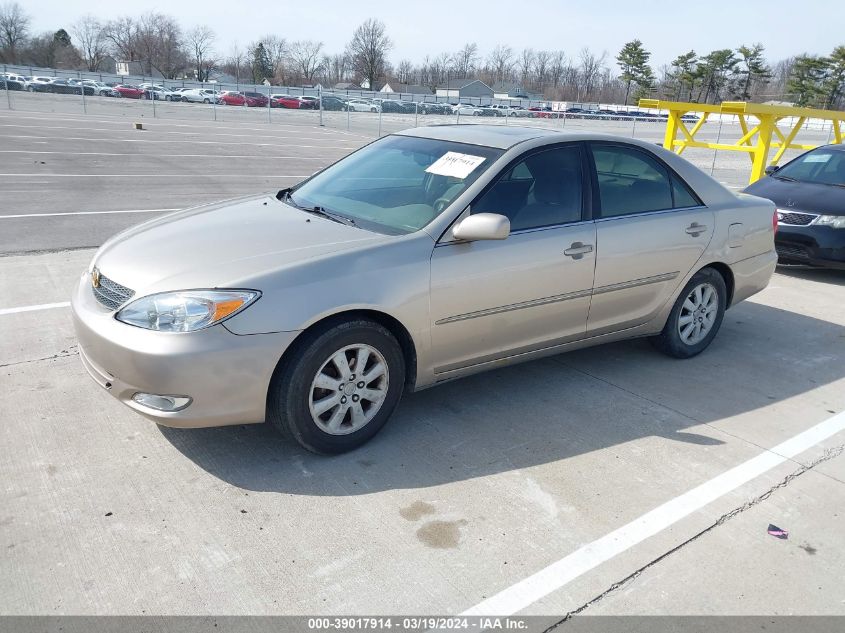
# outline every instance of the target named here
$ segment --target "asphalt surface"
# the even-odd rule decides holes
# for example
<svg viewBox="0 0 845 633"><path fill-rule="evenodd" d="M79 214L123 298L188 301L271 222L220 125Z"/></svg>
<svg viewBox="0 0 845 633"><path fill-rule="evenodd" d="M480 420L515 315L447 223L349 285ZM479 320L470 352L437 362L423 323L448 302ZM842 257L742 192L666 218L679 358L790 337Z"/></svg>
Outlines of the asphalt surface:
<svg viewBox="0 0 845 633"><path fill-rule="evenodd" d="M102 393L80 365L68 309L64 306L80 273L106 235L149 215L127 213L1 219L0 311L0 614L455 614L489 604L496 613L518 604L520 614L844 614L845 512L845 275L815 270L780 270L765 291L728 311L721 331L708 352L687 361L668 360L642 341L612 344L487 373L408 396L384 431L359 451L335 458L316 457L283 440L265 425L199 430L161 429ZM144 121L149 130L135 133L124 119L0 111L4 195L1 215L172 208L285 185L367 142L373 135L300 123L259 126L249 122ZM790 531L786 540L767 534L769 523ZM209 152L214 159L174 157ZM55 308L20 310L55 303Z"/></svg>

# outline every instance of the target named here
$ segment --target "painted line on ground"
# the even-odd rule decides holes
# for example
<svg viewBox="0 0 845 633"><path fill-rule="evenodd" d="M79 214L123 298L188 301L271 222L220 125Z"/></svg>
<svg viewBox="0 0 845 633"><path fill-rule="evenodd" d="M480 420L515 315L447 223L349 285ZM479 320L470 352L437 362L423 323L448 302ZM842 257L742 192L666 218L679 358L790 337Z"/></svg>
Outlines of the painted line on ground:
<svg viewBox="0 0 845 633"><path fill-rule="evenodd" d="M127 153L87 152L61 151L31 150L0 150L0 153L41 154L69 155L74 156L126 156L161 159L161 155L157 154ZM219 155L207 154L171 154L167 153L167 158L199 158L222 159L233 158L268 159L312 160L325 161L325 159L321 157L283 156L268 156L252 154L246 155L219 154Z"/></svg>
<svg viewBox="0 0 845 633"><path fill-rule="evenodd" d="M0 220L4 219L17 218L48 217L63 216L86 215L117 214L132 214L141 213L172 212L182 210L179 208L162 208L160 209L117 210L93 211L69 212L43 213L4 215L0 215Z"/></svg>
<svg viewBox="0 0 845 633"><path fill-rule="evenodd" d="M35 305L12 308L6 308L0 309L0 315L5 315L26 312L43 310L61 308L66 308L70 306L70 302L58 302L60 303L55 303Z"/></svg>
<svg viewBox="0 0 845 633"><path fill-rule="evenodd" d="M669 527L712 502L802 453L845 429L845 412L836 415L798 434L774 447L669 501L610 533L588 544L463 612L463 616L490 615L509 616L517 613L601 565Z"/></svg>
<svg viewBox="0 0 845 633"><path fill-rule="evenodd" d="M309 149L352 151L358 149L358 146L348 147L321 145L308 145L285 143L258 143L247 141L240 142L226 141L201 141L189 139L160 140L156 139L135 139L68 137L58 137L50 139L52 142L65 141L104 142L135 143L179 144L234 145L247 145L251 147L291 147ZM30 139L43 139L46 137L31 135L4 135L3 138Z"/></svg>
<svg viewBox="0 0 845 633"><path fill-rule="evenodd" d="M96 178L178 178L184 179L189 177L183 174L77 174L13 173L0 173L0 177L33 177L46 178L63 177L83 178L87 177ZM263 178L267 179L290 178L305 178L311 176L315 172L309 172L301 174L269 174L265 175L249 174L218 174L214 173L204 174L194 174L190 175L190 179L196 179L201 177L217 179L222 178Z"/></svg>
<svg viewBox="0 0 845 633"><path fill-rule="evenodd" d="M172 120L164 118L149 118L140 113L145 122L152 122L165 127L202 128L207 127L220 129L262 131L301 130L305 129L314 132L322 132L326 136L336 133L359 136L346 130L342 130L305 121L301 123L280 123L275 121L271 123L261 122L266 127L243 127L240 123L254 125L256 121L215 121L210 118L206 121L202 121L195 123L177 123ZM108 119L91 119L89 114L82 118L72 113L50 113L43 116L21 116L14 113L18 111L0 111L0 119L29 120L69 121L91 123L124 124L135 113L111 115L101 115L113 117ZM282 116L309 116L305 113L299 113L287 112ZM345 122L345 113L340 115ZM226 125L230 123L236 126ZM372 138L370 135L364 138ZM27 113L33 114L32 110Z"/></svg>
<svg viewBox="0 0 845 633"><path fill-rule="evenodd" d="M42 125L37 128L43 130L53 129L58 130L67 130L91 132L91 131L112 133L117 132L123 132L128 130L118 130L107 128L92 128L88 127L81 130L79 126L44 126ZM263 138L271 138L275 140L304 140L313 141L336 140L327 135L319 137L311 137L295 135L279 136L265 133ZM222 133L215 130L213 134L216 137L233 137L254 138L262 135L258 134L242 134ZM162 133L169 135L196 136L206 133L208 131L196 131L192 132L182 131L166 131ZM0 123L0 127L32 129L33 125L25 125ZM151 130L145 130L142 132L147 132Z"/></svg>

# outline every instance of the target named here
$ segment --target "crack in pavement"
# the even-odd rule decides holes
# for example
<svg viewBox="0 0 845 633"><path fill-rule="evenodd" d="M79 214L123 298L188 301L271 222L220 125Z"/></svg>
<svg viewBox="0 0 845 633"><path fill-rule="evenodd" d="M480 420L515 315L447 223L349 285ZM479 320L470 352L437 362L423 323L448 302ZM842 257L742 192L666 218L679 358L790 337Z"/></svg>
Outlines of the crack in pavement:
<svg viewBox="0 0 845 633"><path fill-rule="evenodd" d="M693 542L742 513L766 500L776 491L789 485L793 480L821 464L841 455L845 449L845 443L825 450L821 456L786 476L779 482L760 495L729 511L718 518L715 522L669 550L639 568L624 578L612 584L605 590L579 607L570 611L560 620L546 629L544 633L551 631L605 598L609 595L633 581L649 569Z"/></svg>
<svg viewBox="0 0 845 633"><path fill-rule="evenodd" d="M0 364L0 369L26 364L52 360L78 355L79 353L76 345L72 345L68 349L62 350L58 353L50 356L34 359L20 361L4 364Z"/></svg>

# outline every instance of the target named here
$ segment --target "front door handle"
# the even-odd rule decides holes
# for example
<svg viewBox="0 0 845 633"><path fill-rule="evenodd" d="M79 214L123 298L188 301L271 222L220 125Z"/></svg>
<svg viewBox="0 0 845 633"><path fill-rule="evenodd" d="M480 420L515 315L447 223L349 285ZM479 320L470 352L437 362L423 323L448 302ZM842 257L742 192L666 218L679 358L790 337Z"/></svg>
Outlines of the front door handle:
<svg viewBox="0 0 845 633"><path fill-rule="evenodd" d="M690 235L696 237L706 231L707 227L703 225L698 224L697 222L693 222L690 226L685 229L685 232Z"/></svg>
<svg viewBox="0 0 845 633"><path fill-rule="evenodd" d="M571 257L574 259L581 259L584 254L591 253L593 250L593 246L589 244L584 244L581 242L574 242L570 247L564 251L564 255Z"/></svg>

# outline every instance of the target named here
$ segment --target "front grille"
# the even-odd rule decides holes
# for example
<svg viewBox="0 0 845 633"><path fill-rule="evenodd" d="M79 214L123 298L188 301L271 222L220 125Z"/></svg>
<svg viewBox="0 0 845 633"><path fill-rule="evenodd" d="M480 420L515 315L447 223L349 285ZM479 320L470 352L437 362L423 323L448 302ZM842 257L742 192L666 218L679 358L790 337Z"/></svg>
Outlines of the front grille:
<svg viewBox="0 0 845 633"><path fill-rule="evenodd" d="M99 285L95 288L92 284L92 290L95 297L101 304L111 310L115 310L134 296L134 291L113 281L101 274L99 278Z"/></svg>
<svg viewBox="0 0 845 633"><path fill-rule="evenodd" d="M805 247L799 245L788 243L782 243L776 242L776 251L779 257L784 258L804 258L808 257L808 253Z"/></svg>
<svg viewBox="0 0 845 633"><path fill-rule="evenodd" d="M778 219L778 223L784 225L805 226L811 224L818 216L818 214L803 213L778 210L777 213Z"/></svg>

